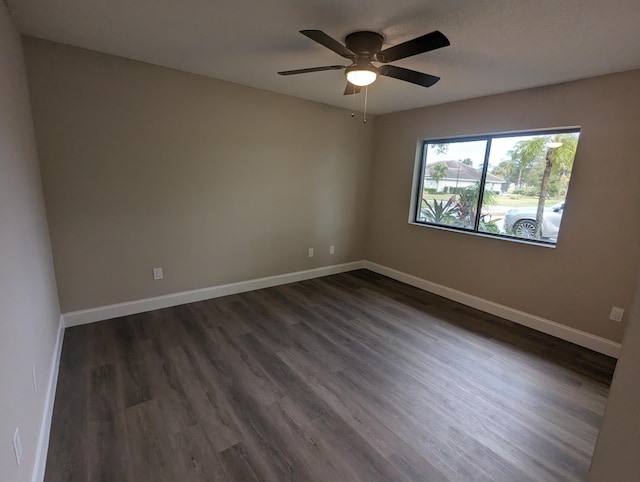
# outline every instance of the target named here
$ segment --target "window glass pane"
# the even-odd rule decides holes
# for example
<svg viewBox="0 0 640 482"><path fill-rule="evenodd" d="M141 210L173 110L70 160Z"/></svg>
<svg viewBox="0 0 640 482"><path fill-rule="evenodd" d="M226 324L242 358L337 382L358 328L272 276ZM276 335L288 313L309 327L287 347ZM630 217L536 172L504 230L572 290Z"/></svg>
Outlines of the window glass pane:
<svg viewBox="0 0 640 482"><path fill-rule="evenodd" d="M421 198L419 208L417 212L417 221L440 225L469 229L474 229L476 220L480 186L482 177L487 141L483 139L470 141L452 141L441 143L426 143L425 147Z"/></svg>
<svg viewBox="0 0 640 482"><path fill-rule="evenodd" d="M558 235L578 140L579 133L569 133L500 137L496 137L492 139L485 190L483 198L479 231L555 243Z"/></svg>

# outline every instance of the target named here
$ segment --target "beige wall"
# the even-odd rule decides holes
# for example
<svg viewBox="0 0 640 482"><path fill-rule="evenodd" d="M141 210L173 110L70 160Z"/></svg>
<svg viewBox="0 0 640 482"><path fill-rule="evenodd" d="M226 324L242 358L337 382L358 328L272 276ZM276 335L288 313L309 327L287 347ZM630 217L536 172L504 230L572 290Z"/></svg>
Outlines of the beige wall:
<svg viewBox="0 0 640 482"><path fill-rule="evenodd" d="M366 199L369 182L372 138L375 119L365 124L344 110L125 59L26 37L24 43L61 306L64 312L362 259L364 254ZM164 267L165 280L152 280L152 267ZM307 258L308 247L315 247L315 258ZM329 244L336 244L336 255L329 256Z"/></svg>
<svg viewBox="0 0 640 482"><path fill-rule="evenodd" d="M46 391L60 319L39 171L38 167L20 37L12 24L4 2L0 2L0 481L18 482L31 480ZM17 425L20 429L23 448L22 466L17 467L13 452L12 439ZM32 367L35 362L37 366L38 393L34 392L32 377Z"/></svg>
<svg viewBox="0 0 640 482"><path fill-rule="evenodd" d="M377 118L367 252L367 259L443 285L616 341L621 340L624 325L607 320L612 305L629 308L640 263L640 214L638 143L640 135L640 70L536 89L521 91L382 116ZM407 223L417 141L423 139L577 125L583 126L558 244L552 249L411 225Z"/></svg>
<svg viewBox="0 0 640 482"><path fill-rule="evenodd" d="M640 203L640 163L636 163L635 144L640 135L637 119L640 112L640 71L636 71L382 116L365 125L343 110L124 59L34 39L24 39L61 305L64 312L355 260L363 258L593 334L620 341L624 325L607 320L611 305L629 308L636 274L639 270L640 218L632 212ZM575 125L583 126L559 244L552 249L413 226L407 223L416 145L419 139ZM166 279L153 282L150 269L162 265ZM316 258L307 258L307 247L316 247ZM337 255L328 255L328 244L336 243Z"/></svg>
<svg viewBox="0 0 640 482"><path fill-rule="evenodd" d="M640 480L640 334L640 280L639 280L623 343L622 353L617 365L608 400L604 418L594 453L589 480L593 482L636 482Z"/></svg>

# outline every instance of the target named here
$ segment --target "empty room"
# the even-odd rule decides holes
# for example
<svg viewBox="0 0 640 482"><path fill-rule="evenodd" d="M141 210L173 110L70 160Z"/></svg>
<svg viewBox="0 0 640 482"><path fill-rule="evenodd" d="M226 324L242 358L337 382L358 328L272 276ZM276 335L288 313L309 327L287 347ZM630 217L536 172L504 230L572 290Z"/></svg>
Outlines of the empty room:
<svg viewBox="0 0 640 482"><path fill-rule="evenodd" d="M630 482L640 480L640 147L640 3L632 0L592 1L297 1L1 0L0 13L0 482L135 481L551 481Z"/></svg>

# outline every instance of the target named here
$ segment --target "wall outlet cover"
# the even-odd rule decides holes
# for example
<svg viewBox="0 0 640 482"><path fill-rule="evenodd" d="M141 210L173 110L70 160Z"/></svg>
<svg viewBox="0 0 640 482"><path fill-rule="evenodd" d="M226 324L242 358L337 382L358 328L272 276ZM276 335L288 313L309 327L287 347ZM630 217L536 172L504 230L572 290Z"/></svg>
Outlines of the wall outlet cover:
<svg viewBox="0 0 640 482"><path fill-rule="evenodd" d="M614 306L611 310L609 319L617 322L621 322L623 318L624 314L624 309L619 307Z"/></svg>

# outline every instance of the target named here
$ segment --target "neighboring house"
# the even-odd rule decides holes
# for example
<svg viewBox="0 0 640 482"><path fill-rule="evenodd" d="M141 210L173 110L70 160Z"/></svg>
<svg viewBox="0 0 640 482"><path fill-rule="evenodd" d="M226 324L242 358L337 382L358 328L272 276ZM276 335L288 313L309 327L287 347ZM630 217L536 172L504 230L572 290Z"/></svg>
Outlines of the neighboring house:
<svg viewBox="0 0 640 482"><path fill-rule="evenodd" d="M429 189L437 189L438 192L456 192L458 189L473 186L481 180L481 171L460 161L450 160L432 163L426 165L424 176L424 188ZM507 186L507 181L497 176L487 173L485 188L487 190L493 191L497 193L506 192ZM435 166L443 164L447 167L446 172L444 176L437 181L431 177Z"/></svg>

